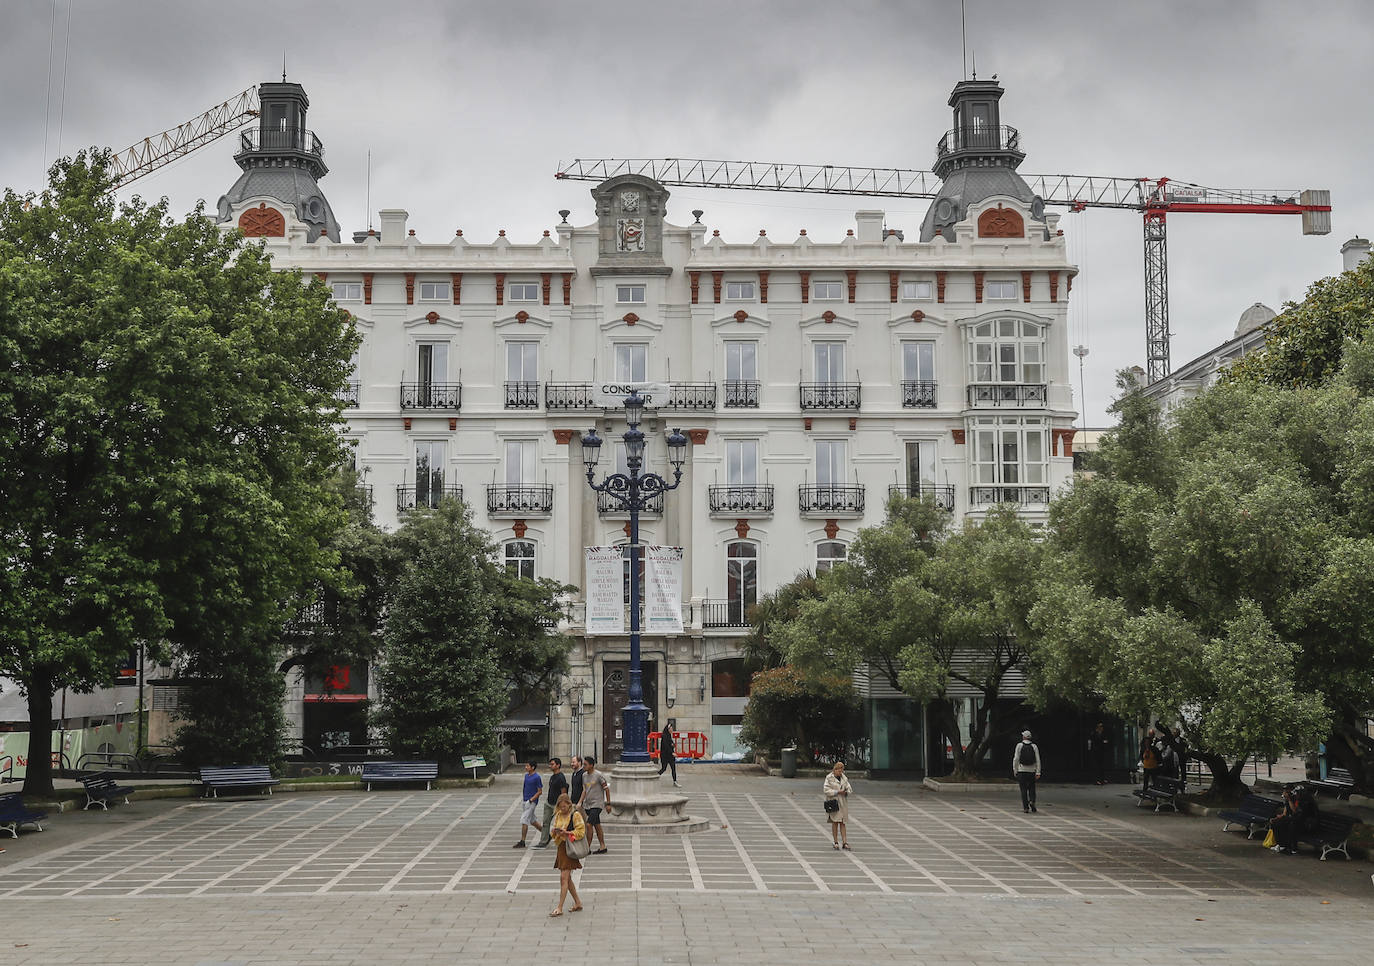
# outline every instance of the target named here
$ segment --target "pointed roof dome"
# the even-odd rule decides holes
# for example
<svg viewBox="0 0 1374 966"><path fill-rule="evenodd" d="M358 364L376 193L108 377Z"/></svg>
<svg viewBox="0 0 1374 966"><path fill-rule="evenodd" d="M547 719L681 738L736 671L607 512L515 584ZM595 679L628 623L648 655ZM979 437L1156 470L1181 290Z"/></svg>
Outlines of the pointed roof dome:
<svg viewBox="0 0 1374 966"><path fill-rule="evenodd" d="M1242 312L1240 316L1235 330L1234 337L1239 337L1257 329L1276 317L1275 311L1261 303L1257 302Z"/></svg>

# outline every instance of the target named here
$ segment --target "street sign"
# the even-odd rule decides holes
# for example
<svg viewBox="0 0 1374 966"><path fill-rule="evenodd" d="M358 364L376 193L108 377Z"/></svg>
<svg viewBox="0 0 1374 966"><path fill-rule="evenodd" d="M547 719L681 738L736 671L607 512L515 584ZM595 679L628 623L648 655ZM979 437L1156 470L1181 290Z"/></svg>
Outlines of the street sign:
<svg viewBox="0 0 1374 966"><path fill-rule="evenodd" d="M462 761L462 767L465 769L473 769L486 766L485 757L477 756L463 756Z"/></svg>
<svg viewBox="0 0 1374 966"><path fill-rule="evenodd" d="M593 394L595 403L604 408L617 409L623 407L625 398L633 391L637 391L644 402L646 408L658 408L667 404L670 394L670 387L667 383L644 382L603 382L595 384Z"/></svg>

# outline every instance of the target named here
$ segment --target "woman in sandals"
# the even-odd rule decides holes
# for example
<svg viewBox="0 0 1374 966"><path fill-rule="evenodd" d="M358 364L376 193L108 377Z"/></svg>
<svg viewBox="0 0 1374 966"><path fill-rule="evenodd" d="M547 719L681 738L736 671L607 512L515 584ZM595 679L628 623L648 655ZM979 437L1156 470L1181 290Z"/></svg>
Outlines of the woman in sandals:
<svg viewBox="0 0 1374 966"><path fill-rule="evenodd" d="M832 771L825 779L823 791L826 802L827 816L831 824L834 850L851 850L847 840L847 803L852 787L844 772L844 761L836 761ZM828 805L833 801L835 806Z"/></svg>
<svg viewBox="0 0 1374 966"><path fill-rule="evenodd" d="M570 911L575 912L584 909L573 879L573 871L582 869L581 861L567 854L567 842L585 840L587 830L582 816L573 810L570 796L565 792L558 797L552 824L552 836L558 842L555 866L560 872L560 892L557 907L550 913L550 917L562 916L565 899L570 893L575 904Z"/></svg>

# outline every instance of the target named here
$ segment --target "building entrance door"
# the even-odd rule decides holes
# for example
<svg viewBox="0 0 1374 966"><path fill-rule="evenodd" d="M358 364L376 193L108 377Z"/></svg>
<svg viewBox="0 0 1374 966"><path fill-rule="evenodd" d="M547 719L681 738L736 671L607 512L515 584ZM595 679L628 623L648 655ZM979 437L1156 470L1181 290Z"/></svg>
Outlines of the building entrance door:
<svg viewBox="0 0 1374 966"><path fill-rule="evenodd" d="M602 701L603 731L599 764L611 765L619 761L623 748L624 725L622 711L628 703L629 671L629 661L605 661L602 667ZM656 723L658 666L656 662L641 661L643 696L644 703L650 710L648 732L659 730Z"/></svg>

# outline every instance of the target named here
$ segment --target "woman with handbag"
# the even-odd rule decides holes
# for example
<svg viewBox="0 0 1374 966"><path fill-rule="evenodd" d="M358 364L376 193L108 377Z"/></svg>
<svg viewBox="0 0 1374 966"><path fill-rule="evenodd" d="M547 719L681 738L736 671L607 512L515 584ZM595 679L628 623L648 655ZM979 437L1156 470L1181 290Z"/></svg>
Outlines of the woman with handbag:
<svg viewBox="0 0 1374 966"><path fill-rule="evenodd" d="M565 792L558 797L552 827L552 834L557 843L555 866L560 872L560 892L557 906L549 915L553 917L562 916L564 900L570 893L575 903L570 912L582 911L583 906L572 876L574 870L580 870L582 866L580 859L587 856L590 845L585 824L581 815L574 810L569 795Z"/></svg>
<svg viewBox="0 0 1374 966"><path fill-rule="evenodd" d="M833 849L851 850L847 840L847 831L848 797L852 792L852 787L844 772L844 761L837 761L831 773L825 777L823 789L824 807L832 828Z"/></svg>

